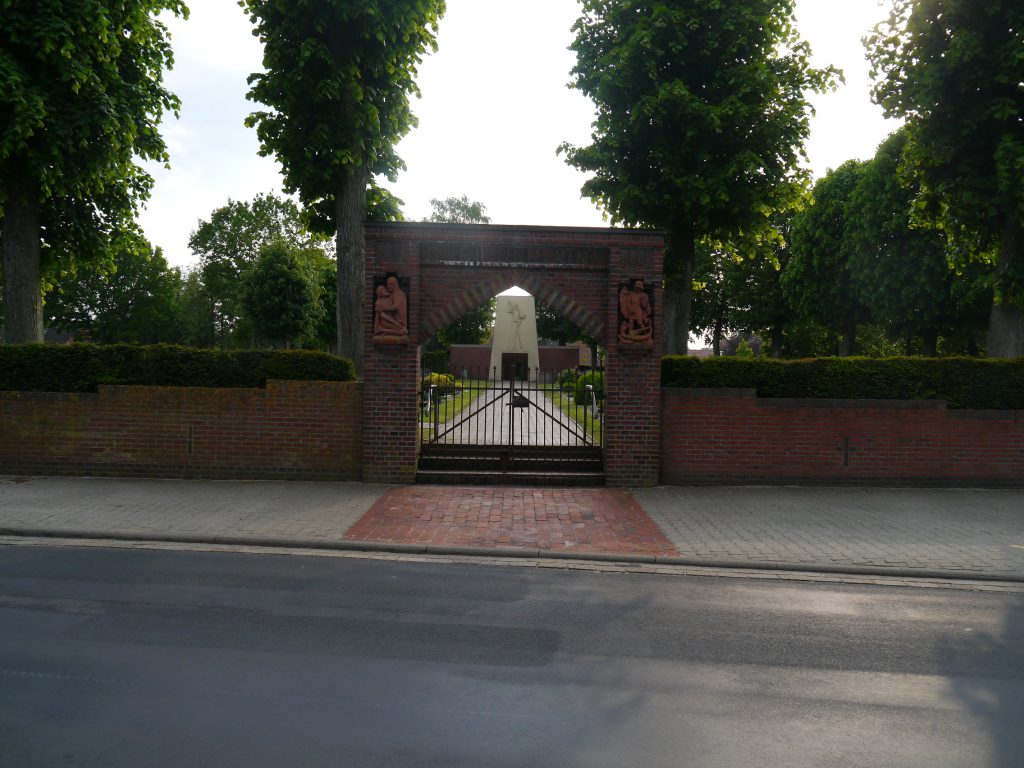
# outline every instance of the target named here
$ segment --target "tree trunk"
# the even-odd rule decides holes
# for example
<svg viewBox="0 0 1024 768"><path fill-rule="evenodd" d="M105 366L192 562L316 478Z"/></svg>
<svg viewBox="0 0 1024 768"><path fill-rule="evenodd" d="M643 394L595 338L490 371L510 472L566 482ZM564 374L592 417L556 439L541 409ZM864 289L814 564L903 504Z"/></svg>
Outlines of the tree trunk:
<svg viewBox="0 0 1024 768"><path fill-rule="evenodd" d="M38 185L24 177L10 181L4 191L6 200L0 239L2 250L3 278L4 342L8 344L42 342L43 336L40 253L41 213Z"/></svg>
<svg viewBox="0 0 1024 768"><path fill-rule="evenodd" d="M696 254L694 227L691 223L676 226L672 229L666 254L665 275L666 279L663 294L663 353L668 354L687 355L688 351L689 332L692 297L693 276Z"/></svg>
<svg viewBox="0 0 1024 768"><path fill-rule="evenodd" d="M713 356L717 357L720 356L723 323L720 317L716 322L713 331L712 348L713 352Z"/></svg>
<svg viewBox="0 0 1024 768"><path fill-rule="evenodd" d="M776 359L782 358L783 327L780 323L772 326L771 331L771 350L770 357Z"/></svg>
<svg viewBox="0 0 1024 768"><path fill-rule="evenodd" d="M368 172L365 165L348 174L341 180L336 197L335 211L337 230L336 248L337 260L337 332L338 354L352 361L357 372L361 374L363 366L365 277L365 247L363 226Z"/></svg>
<svg viewBox="0 0 1024 768"><path fill-rule="evenodd" d="M855 346L857 323L855 318L851 316L843 319L842 340L840 345L839 356L844 357L853 355Z"/></svg>
<svg viewBox="0 0 1024 768"><path fill-rule="evenodd" d="M922 332L922 355L928 357L935 357L937 354L937 349L938 331L933 329L929 329Z"/></svg>
<svg viewBox="0 0 1024 768"><path fill-rule="evenodd" d="M987 353L989 357L1002 358L1012 358L1024 356L1024 308L1017 304L1013 304L1005 300L1000 304L998 297L993 305L990 318L987 342ZM1021 258L1021 250L1024 245L1024 228L1015 221L1008 219L1004 227L997 270L997 278L1002 278L1012 269L1022 269L1017 263Z"/></svg>

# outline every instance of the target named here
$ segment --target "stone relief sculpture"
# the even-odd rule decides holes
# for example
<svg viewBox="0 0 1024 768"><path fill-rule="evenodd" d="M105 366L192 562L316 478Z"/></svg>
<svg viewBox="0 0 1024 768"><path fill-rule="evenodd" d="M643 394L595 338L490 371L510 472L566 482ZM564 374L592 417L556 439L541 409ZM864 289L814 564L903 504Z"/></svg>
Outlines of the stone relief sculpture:
<svg viewBox="0 0 1024 768"><path fill-rule="evenodd" d="M382 285L378 285L375 291L374 314L374 337L389 338L395 338L408 336L408 301L405 292L401 289L398 278L390 274Z"/></svg>
<svg viewBox="0 0 1024 768"><path fill-rule="evenodd" d="M514 337L512 351L524 351L520 333L520 327L523 321L527 316L522 313L518 303L514 303L510 302L508 306L508 312L513 315Z"/></svg>
<svg viewBox="0 0 1024 768"><path fill-rule="evenodd" d="M646 291L644 281L638 279L629 284L622 285L619 294L620 324L618 337L620 342L630 344L649 342L653 337L653 326L651 301Z"/></svg>

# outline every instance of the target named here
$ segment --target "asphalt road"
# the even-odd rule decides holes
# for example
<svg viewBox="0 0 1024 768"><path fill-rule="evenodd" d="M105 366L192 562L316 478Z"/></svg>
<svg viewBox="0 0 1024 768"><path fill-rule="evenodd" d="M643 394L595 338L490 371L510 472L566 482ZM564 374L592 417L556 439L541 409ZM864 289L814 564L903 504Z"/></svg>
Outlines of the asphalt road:
<svg viewBox="0 0 1024 768"><path fill-rule="evenodd" d="M936 590L324 558L136 550L0 547L0 766L58 766L445 766L715 766L726 767L1021 766L1024 742L1024 595Z"/></svg>

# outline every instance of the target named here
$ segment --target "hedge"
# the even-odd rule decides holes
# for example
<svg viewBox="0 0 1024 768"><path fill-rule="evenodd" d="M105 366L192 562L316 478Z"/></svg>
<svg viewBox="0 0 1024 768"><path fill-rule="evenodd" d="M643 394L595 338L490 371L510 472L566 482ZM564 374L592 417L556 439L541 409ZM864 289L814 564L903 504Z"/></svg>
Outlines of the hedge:
<svg viewBox="0 0 1024 768"><path fill-rule="evenodd" d="M763 398L787 398L945 400L950 408L968 409L1024 410L1024 358L1009 360L966 358L824 358L801 360L718 358L704 359L669 355L662 360L662 385L668 387L697 388L752 388Z"/></svg>
<svg viewBox="0 0 1024 768"><path fill-rule="evenodd" d="M349 360L321 352L195 349L169 345L148 346L73 344L68 345L31 344L0 347L0 391L96 392L100 384L206 387L264 387L268 379L350 381L355 379L354 367Z"/></svg>

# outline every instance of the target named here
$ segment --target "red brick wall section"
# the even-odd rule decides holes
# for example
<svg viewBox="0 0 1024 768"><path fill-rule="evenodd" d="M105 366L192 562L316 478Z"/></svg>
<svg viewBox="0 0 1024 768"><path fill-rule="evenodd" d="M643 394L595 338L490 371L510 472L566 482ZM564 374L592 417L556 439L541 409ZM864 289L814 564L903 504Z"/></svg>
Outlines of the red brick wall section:
<svg viewBox="0 0 1024 768"><path fill-rule="evenodd" d="M559 346L547 347L538 347L540 369L544 371L557 372L567 369L576 369L580 364L580 347Z"/></svg>
<svg viewBox="0 0 1024 768"><path fill-rule="evenodd" d="M0 392L0 473L81 474L185 478L360 480L362 385L358 383L270 381L265 389L226 389L124 386L101 386L98 394Z"/></svg>
<svg viewBox="0 0 1024 768"><path fill-rule="evenodd" d="M663 393L664 426L662 433L661 481L666 484L790 483L823 484L990 486L1024 487L1024 411L950 411L942 401L803 400L757 398L753 390L664 389Z"/></svg>
<svg viewBox="0 0 1024 768"><path fill-rule="evenodd" d="M453 345L450 350L449 365L449 372L458 375L464 370L470 373L481 371L487 371L490 367L491 349L490 345Z"/></svg>

